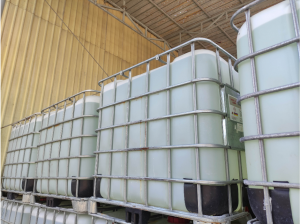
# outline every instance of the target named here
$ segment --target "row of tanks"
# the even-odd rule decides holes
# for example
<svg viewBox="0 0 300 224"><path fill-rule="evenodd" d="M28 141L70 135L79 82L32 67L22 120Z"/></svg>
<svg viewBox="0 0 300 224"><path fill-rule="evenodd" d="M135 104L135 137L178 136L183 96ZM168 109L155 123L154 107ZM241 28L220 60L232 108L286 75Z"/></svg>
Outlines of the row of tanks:
<svg viewBox="0 0 300 224"><path fill-rule="evenodd" d="M237 44L238 60L210 40L203 38L196 38L100 81L101 91L89 90L78 93L14 124L11 132L2 179L2 193L7 193L7 199L13 200L20 194L30 195L30 203L35 203L35 197L47 197L47 207L57 207L65 200L71 200L75 212L86 212L90 215L98 213L99 204L126 207L124 222L130 222L130 214L139 214L142 218L136 223L147 223L152 212L171 217L178 217L199 222L224 223L244 218L249 220L249 213L256 218L248 223L276 223L281 224L300 223L299 210L299 69L300 62L299 25L300 1L284 1L250 17L250 8L263 1L256 0L234 14L231 24L238 31ZM239 30L233 23L235 17L243 11L246 15L246 22ZM171 52L184 47L190 47L190 52L171 60ZM195 50L195 42L205 42L213 50ZM145 73L132 77L132 71L141 65L146 68ZM166 64L155 69L150 68L150 61L158 60Z"/></svg>

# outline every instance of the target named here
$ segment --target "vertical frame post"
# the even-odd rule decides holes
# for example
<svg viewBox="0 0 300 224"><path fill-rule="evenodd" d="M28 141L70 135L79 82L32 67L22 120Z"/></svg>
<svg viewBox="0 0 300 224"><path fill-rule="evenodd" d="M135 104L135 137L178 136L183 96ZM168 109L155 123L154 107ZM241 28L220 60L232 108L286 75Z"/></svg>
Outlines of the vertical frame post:
<svg viewBox="0 0 300 224"><path fill-rule="evenodd" d="M148 175L148 152L146 149L144 152L144 174L146 178ZM145 92L148 93L149 91L149 77L150 67L150 63L149 61L146 65L146 88ZM148 106L149 98L147 94L145 97L145 109L144 114L145 118L143 119L148 119ZM145 148L147 147L148 143L148 121L146 121L144 125L145 125L145 139L144 144ZM146 179L144 182L145 186L145 190L144 188L145 194L145 205L148 206L148 182Z"/></svg>
<svg viewBox="0 0 300 224"><path fill-rule="evenodd" d="M33 192L36 193L37 183L38 179L35 179L34 181ZM41 125L41 129L43 128L44 120L44 112L42 111ZM37 162L36 165L35 175L37 178L38 174L38 166L39 162ZM40 147L37 147L37 160L39 159L40 151ZM39 142L41 142L42 138L42 133L40 132L39 138ZM40 179L40 183L42 180L43 179Z"/></svg>
<svg viewBox="0 0 300 224"><path fill-rule="evenodd" d="M101 108L103 103L103 101L104 85L102 81L101 84L101 90L99 104L99 108ZM96 154L95 163L95 167L94 174L96 175L98 174L98 170L99 158L100 154ZM98 131L97 134L97 151L100 151L100 145L101 131ZM99 130L101 128L102 114L102 109L99 109L98 127ZM96 187L97 177L95 177L94 180L94 192L93 194L95 198L96 196Z"/></svg>
<svg viewBox="0 0 300 224"><path fill-rule="evenodd" d="M62 120L63 123L61 124L62 126L60 132L60 139L62 139L64 127L65 116L66 110L66 105L67 101L64 102L64 107L63 111ZM60 165L59 167L60 160L58 160L57 163L56 177L60 176L59 175L59 169ZM58 184L59 180L57 178L56 180L56 195L58 195ZM58 156L60 156L61 150L61 141L59 141L59 149Z"/></svg>
<svg viewBox="0 0 300 224"><path fill-rule="evenodd" d="M267 182L267 174L265 157L265 153L263 140L259 139L258 141L259 143L260 159L262 178L264 182ZM273 223L272 216L269 193L269 191L268 187L263 187L264 191L264 205L266 209L267 224L271 224ZM250 17L250 11L249 9L245 12L246 18L246 22L248 41L249 53L251 54L254 52L252 36L252 31ZM260 108L259 99L257 95L254 99L255 106L256 122L258 135L262 135L262 128L260 110ZM255 62L254 58L250 58L251 72L253 89L253 93L258 91L257 83L256 70Z"/></svg>
<svg viewBox="0 0 300 224"><path fill-rule="evenodd" d="M226 176L226 181L230 181L229 162L228 153L228 149L224 147L225 170ZM221 62L220 58L219 49L216 49L216 58L218 74L218 79L221 84L222 82L222 75ZM225 96L225 87L220 87L220 103L222 112L226 113ZM231 189L231 185L229 184L227 185L228 199L228 207L229 215L232 215L232 204ZM224 145L228 145L227 137L227 133L226 129L227 123L225 117L223 117L222 121L223 137ZM228 64L229 68L229 72L231 66L232 65ZM232 77L231 74L230 72L230 76ZM242 198L239 199L242 200Z"/></svg>
<svg viewBox="0 0 300 224"><path fill-rule="evenodd" d="M113 92L113 103L117 102L116 101L116 97L117 81L117 77L115 77L113 87L114 85ZM111 177L112 167L112 160L113 152L111 152L108 154L110 155L109 162L109 174ZM115 105L113 105L112 108L112 126L114 125L115 117ZM114 132L114 128L112 128L111 131L111 151L113 150L113 142ZM108 200L110 200L111 181L111 178L109 178L108 189Z"/></svg>
<svg viewBox="0 0 300 224"><path fill-rule="evenodd" d="M80 129L80 133L81 137L79 138L80 140L80 150L79 154L78 163L78 165L79 163L77 172L76 187L76 197L78 197L79 180L80 179L78 179L80 175L81 165L81 160L80 156L82 155L82 144L83 140L82 142L83 136L82 138L84 127L84 117L82 117L82 120ZM83 93L83 99L81 115L84 116L85 112L85 105L86 95L87 94Z"/></svg>
<svg viewBox="0 0 300 224"><path fill-rule="evenodd" d="M196 73L195 54L195 44L194 41L191 45L191 54L192 76L192 80L196 79ZM202 205L201 185L197 183L197 196L198 206L197 204L198 210L198 215L201 216L203 215L202 206ZM199 179L200 181L200 169L199 152L199 148L195 148L196 177L198 181ZM195 144L198 144L199 143L198 134L198 119L197 114L194 114L194 140ZM197 87L195 82L194 81L192 85L193 93L193 110L196 111L197 109Z"/></svg>
<svg viewBox="0 0 300 224"><path fill-rule="evenodd" d="M242 165L241 156L241 151L238 150L237 153L238 159L239 175L239 180L242 182L238 185L240 185L240 191L239 196L240 198L243 199L243 195L242 189L243 185L242 181L243 181ZM243 206L243 201L242 199L241 201L242 212L243 211L245 211L244 204Z"/></svg>
<svg viewBox="0 0 300 224"><path fill-rule="evenodd" d="M70 137L72 137L73 124L73 120L74 116L75 108L76 97L74 95L73 99L72 108L71 120L72 118L70 126ZM69 170L70 158L67 159L67 165L66 176L68 177L69 174ZM69 181L67 178L65 188L65 195L68 196L68 181ZM71 145L71 140L72 142L71 138L69 141L68 150L68 156L69 158L70 157Z"/></svg>
<svg viewBox="0 0 300 224"><path fill-rule="evenodd" d="M228 62L229 72L230 80L230 84L234 89L234 81L233 74L232 63L231 58L228 58Z"/></svg>
<svg viewBox="0 0 300 224"><path fill-rule="evenodd" d="M50 180L50 167L51 161L52 160L48 161L48 172L47 187L47 191L48 195L50 193L49 190L50 186L49 188L50 184L49 185ZM54 121L53 121L55 125L56 122L58 110L58 104L57 106L56 104L55 109ZM50 142L49 158L50 160L51 156L53 143L51 143ZM55 127L56 126L52 127L52 135L51 142L54 140L54 131ZM50 117L50 115L48 119L49 121ZM46 151L46 146L44 148ZM50 109L49 110L50 112Z"/></svg>
<svg viewBox="0 0 300 224"><path fill-rule="evenodd" d="M27 183L27 179L29 175L29 166L31 165L28 165L26 175L27 176L26 181L24 187L25 190L23 191L26 191ZM35 115L33 127L33 132L34 132L35 132L37 120L37 115ZM33 134L33 136L31 140L30 147L33 147L34 135L34 133ZM29 157L31 160L32 152L32 148L30 148L30 152ZM37 164L34 165L37 166ZM36 150L38 150L37 148Z"/></svg>
<svg viewBox="0 0 300 224"><path fill-rule="evenodd" d="M127 98L129 99L131 96L132 75L132 72L130 69L129 73L128 82L128 87ZM129 125L126 125L125 128L125 149L129 147ZM126 150L125 155L125 170L124 168L125 174L124 172L125 177L128 176L128 153ZM128 123L130 119L130 101L127 102L126 114L126 118L125 122ZM127 203L127 179L124 179L124 202Z"/></svg>
<svg viewBox="0 0 300 224"><path fill-rule="evenodd" d="M167 145L171 145L171 131L170 118L167 118ZM170 147L167 151L168 162L167 160L168 168L168 179L171 179L171 151ZM167 87L171 86L170 85L170 54L171 53L167 54ZM172 205L172 183L170 182L168 182L168 188L169 196L168 194L169 202L169 208L171 211L173 210ZM167 93L167 115L170 115L171 102L170 98L170 91L168 88Z"/></svg>

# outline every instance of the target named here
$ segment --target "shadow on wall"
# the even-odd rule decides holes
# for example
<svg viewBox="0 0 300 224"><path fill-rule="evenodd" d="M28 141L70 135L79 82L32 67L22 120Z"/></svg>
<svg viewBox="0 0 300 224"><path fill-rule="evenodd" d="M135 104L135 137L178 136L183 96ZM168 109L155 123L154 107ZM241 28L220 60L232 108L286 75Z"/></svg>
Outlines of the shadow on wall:
<svg viewBox="0 0 300 224"><path fill-rule="evenodd" d="M6 0L1 0L1 18L2 16L3 10L5 3Z"/></svg>

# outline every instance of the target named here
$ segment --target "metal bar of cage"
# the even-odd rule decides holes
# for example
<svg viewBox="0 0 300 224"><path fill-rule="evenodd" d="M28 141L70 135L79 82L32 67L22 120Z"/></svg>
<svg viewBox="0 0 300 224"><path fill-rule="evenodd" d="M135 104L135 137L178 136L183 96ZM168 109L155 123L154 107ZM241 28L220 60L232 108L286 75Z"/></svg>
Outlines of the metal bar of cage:
<svg viewBox="0 0 300 224"><path fill-rule="evenodd" d="M24 134L26 127L26 121L24 121L23 126L22 135ZM22 138L18 138L17 142L16 140L16 146L18 143L19 140L20 142L20 146L22 143L23 138L22 140ZM18 165L16 163L15 166L16 165L14 177L15 176L17 175L18 168L17 170ZM20 152L19 154L18 152L16 161L18 162L19 160ZM26 135L25 140L25 146L28 138L28 135ZM22 124L20 122L20 125L19 132L21 129ZM16 181L14 181L14 189L16 186ZM12 176L13 168L12 166L11 172L11 176ZM29 130L29 124L28 126L27 133ZM23 162L24 158L24 156L22 159ZM31 117L30 120L31 122Z"/></svg>
<svg viewBox="0 0 300 224"><path fill-rule="evenodd" d="M197 184L197 202L198 215L201 216L203 215L202 206L202 202L201 185L199 184ZM192 79L196 79L196 74L195 55L195 43L192 43L191 45L192 69ZM198 181L200 178L200 169L199 152L199 148L197 147L195 148L196 170L196 177ZM198 134L198 114L194 114L193 119L194 117L194 138L195 144L198 144L199 143ZM197 109L197 101L196 84L194 81L193 86L193 110L196 111Z"/></svg>
<svg viewBox="0 0 300 224"><path fill-rule="evenodd" d="M222 116L226 116L226 113L222 112L223 111L213 110L193 110L195 111L186 112L175 114L158 117L154 118L150 118L142 120L133 121L131 122L127 122L122 124L114 125L97 129L96 131L100 131L108 129L120 127L128 125L137 124L143 122L155 121L157 120L166 119L183 116L190 115L194 115L202 113L210 113L217 114Z"/></svg>
<svg viewBox="0 0 300 224"><path fill-rule="evenodd" d="M21 221L24 213L24 206L26 205L31 207L30 214L30 220L28 221L31 221L33 209L35 207L39 209L45 209L44 222L46 221L45 219L47 215L47 210L52 210L54 213L53 220L55 220L55 216L57 212L63 212L64 214L64 219L63 223L66 223L66 212L71 213L76 215L81 215L85 213L82 213L78 212L71 208L59 207L47 207L46 205L37 203L29 204L23 203L22 201L14 200L7 199L2 197L1 200L7 203L5 207L7 211L8 206L11 205L10 216L11 216L12 209L13 211L13 206L18 206L14 217L14 221L10 222L2 218L6 216L6 214L2 214L1 221L5 222L6 223L15 223L18 212L18 207L23 205L23 206L20 219ZM84 215L89 215L94 217L103 219L107 221L112 221L112 223L129 224L129 223L124 220L118 218L112 217L108 215L100 213L95 213L97 214L86 214ZM36 217L36 224L39 217L39 210ZM9 216L9 221L10 219L10 217Z"/></svg>
<svg viewBox="0 0 300 224"><path fill-rule="evenodd" d="M127 97L129 98L131 95L131 89L132 79L132 75L131 71L129 71L128 84L128 88ZM129 148L129 138L128 140L129 132L129 127L127 124L125 127L125 148ZM127 177L128 174L128 154L129 153L125 152L125 166L124 173ZM130 118L130 102L127 102L126 115L126 122L129 122ZM127 202L127 180L124 180L124 201Z"/></svg>
<svg viewBox="0 0 300 224"><path fill-rule="evenodd" d="M72 104L72 114L71 112L72 120L73 118L74 118L74 114L75 108L76 97L73 97ZM70 156L71 146L71 139L69 139L68 144L68 156ZM66 180L65 191L65 196L69 195L68 194L68 183ZM69 171L69 165L70 161L68 158L67 163L67 170L66 174L68 175ZM71 122L70 127L70 133L72 132L73 126L73 120Z"/></svg>
<svg viewBox="0 0 300 224"><path fill-rule="evenodd" d="M173 210L172 205L172 187L171 183L168 183L168 198L169 208L171 211ZM168 149L167 155L168 173L168 178L171 178L171 149ZM171 86L170 85L170 54L167 54L167 87ZM167 121L167 144L170 145L171 145L171 135L170 122L170 118L168 118ZM168 89L167 92L167 100L166 104L167 108L167 116L170 115L170 109L171 105L170 100L170 89Z"/></svg>
<svg viewBox="0 0 300 224"><path fill-rule="evenodd" d="M33 127L33 132L36 128L37 116L35 115ZM28 177L29 173L29 169L30 165L28 165L27 168L26 177ZM26 192L27 182L27 178L25 180L24 189ZM33 145L34 137L34 135L31 140L30 146L31 144L31 146ZM32 148L30 148L30 151L29 158L31 158L32 152ZM29 123L29 129L30 127L30 121ZM27 139L26 142L25 147L27 144ZM23 162L25 157L25 155L23 158Z"/></svg>
<svg viewBox="0 0 300 224"><path fill-rule="evenodd" d="M146 211L172 216L193 220L205 222L214 222L219 223L219 222L223 223L227 221L232 221L236 220L249 216L249 213L247 212L234 213L232 216L223 217L219 216L209 216L205 215L201 216L195 213L184 212L175 210L170 211L170 209L161 208L157 208L152 206L147 206L140 204L128 202L127 203L119 201L113 200L109 200L101 198L96 198L92 197L91 196L90 201L115 205L132 208L139 209Z"/></svg>
<svg viewBox="0 0 300 224"><path fill-rule="evenodd" d="M37 146L39 147L49 145L50 147L48 159L45 159L45 148L43 155L37 158L44 158L42 159L38 159L35 163L40 163L49 162L48 173L47 177L43 177L43 165L42 168L41 175L39 178L37 168L36 166L36 171L35 184L36 186L37 180L40 180L40 187L42 190L42 180L47 180L48 186L47 193L39 193L35 191L31 194L34 196L41 196L58 198L72 200L76 200L78 198L78 194L79 180L92 180L94 177L79 177L81 165L81 158L92 158L96 155L82 155L82 137L95 137L98 135L84 135L83 132L84 122L84 118L89 117L99 117L94 115L85 115L85 103L86 93L91 93L95 95L99 94L101 91L91 90L85 90L61 101L43 109L41 112L43 116L42 121L42 126L40 131L45 131L45 140ZM61 148L61 142L67 140L68 140L68 156L51 158L51 147L53 143L58 142L59 146L58 150L60 156ZM78 159L79 161L77 172L77 177L71 176L73 177L68 177L69 169L70 159ZM75 156L70 156L71 146L71 140L80 138L80 150L79 155ZM81 110L81 115L78 117L74 117L76 98L80 96L80 94L84 96L82 98L83 102ZM76 180L76 193L75 197L68 197L68 180ZM59 177L59 160L67 160L66 176ZM82 121L80 125L80 134L76 136L72 136L73 121L81 119ZM58 195L58 181L64 179L66 180L65 191L65 195ZM51 161L57 161L56 177L50 177L50 165ZM52 179L56 181L56 194L49 194L49 183ZM70 122L70 137L63 138L64 124ZM71 118L69 119L65 119L66 116L67 102L71 101L70 107L72 105ZM54 127L59 126L57 125L61 125L59 136L59 139L54 140ZM51 111L54 106L55 111L53 124L49 125ZM52 137L51 141L46 141L48 134L48 130L52 127ZM57 122L57 113L62 110L62 122ZM44 116L46 113L48 114L46 127L43 126ZM63 103L63 108L59 110L59 105ZM40 150L38 150L39 155Z"/></svg>
<svg viewBox="0 0 300 224"><path fill-rule="evenodd" d="M262 186L264 190L264 204L266 208L267 223L272 224L273 222L271 209L271 205L269 194L269 187L276 187L295 188L300 189L300 184L287 183L289 184L267 182L267 177L266 164L263 140L269 138L287 137L294 136L299 136L300 132L277 133L273 134L264 134L262 133L259 96L266 94L285 90L298 87L300 86L300 83L296 83L277 87L262 91L258 91L257 85L256 74L256 66L254 58L259 55L266 53L293 43L297 43L298 55L300 61L300 31L297 12L295 0L289 0L290 5L294 28L296 37L293 38L255 52L253 46L252 33L250 13L250 9L254 6L264 1L265 0L257 0L240 9L233 15L230 22L233 29L239 32L239 29L234 25L233 21L240 13L245 12L247 33L248 36L249 54L244 56L240 58L235 62L234 67L237 68L237 65L243 61L250 59L251 66L251 70L253 86L253 93L242 96L239 98L239 102L246 99L250 98L254 98L256 114L256 121L258 128L258 135L254 136L248 136L241 138L241 141L258 140L259 142L261 170L263 177L263 181L251 181L245 180L244 183L248 185L255 186Z"/></svg>
<svg viewBox="0 0 300 224"><path fill-rule="evenodd" d="M212 41L206 38L202 38L198 37L200 38L194 38L186 42L175 47L155 56L137 64L119 72L113 75L99 81L99 83L98 81L99 87L101 83L107 80L117 76L120 75L126 78L129 78L125 76L122 75L126 72L154 60L157 60L157 58L161 58L163 56L173 52L174 51L189 45L198 41L209 43L211 45L215 48L217 48L224 54L229 58L230 58L235 61L237 60L235 57L230 54L225 50L221 47Z"/></svg>
<svg viewBox="0 0 300 224"><path fill-rule="evenodd" d="M103 106L102 105L103 99L103 94L104 84L102 83L101 87L99 103L99 107ZM94 175L97 175L99 159L99 156L97 155L96 154L95 163ZM99 151L100 143L101 132L97 132L97 144L96 148L98 152ZM102 115L102 111L100 109L99 113L98 124L98 129L101 128ZM94 180L94 184L93 193L94 197L96 197L96 189L97 179L95 176Z"/></svg>
<svg viewBox="0 0 300 224"><path fill-rule="evenodd" d="M148 153L146 149L144 152L144 175L147 176L148 176ZM149 79L150 67L150 63L147 63L146 66L146 92L150 91L149 90ZM146 181L144 181L144 189L145 205L148 206L148 182ZM148 145L148 122L144 123L145 127L145 131L144 136L145 136L144 145L146 148ZM145 105L144 116L146 120L148 117L148 108L149 100L147 95L145 98ZM128 106L130 107L129 103L128 101Z"/></svg>
<svg viewBox="0 0 300 224"><path fill-rule="evenodd" d="M109 107L113 107L113 119L115 115L114 110L116 105L127 102L126 123L115 125L113 121L111 126L105 127L98 125L97 134L100 142L101 131L111 129L113 134L113 128L125 126L126 129L125 148L121 149L115 149L111 146L111 150L100 150L99 141L98 144L96 154L95 180L98 178L108 178L111 184L111 179L123 179L125 183L124 190L124 202L116 201L110 198L110 183L108 189L108 199L96 198L96 191L90 201L100 202L136 208L160 213L164 210L162 214L170 214L176 216L178 211L173 211L171 198L172 194L172 182L187 183L192 183L197 185L198 214L179 212L181 218L183 213L190 219L202 221L207 220L212 221L211 217L203 215L202 211L201 194L201 185L213 185L217 186L224 185L228 186L228 205L230 218L215 218L215 220L234 220L241 214L236 214L232 212L231 184L238 184L243 185L241 161L239 167L239 180L230 181L228 154L228 150L226 128L225 118L227 115L224 94L224 86L227 85L222 83L220 60L220 51L228 57L228 62L230 82L230 88L237 91L234 87L233 78L233 71L231 61L236 61L236 59L219 46L207 39L203 38L195 38L173 49L171 49L145 61L124 70L98 82L101 87L102 96L104 91L104 82L111 78L115 78L113 90L114 92L113 103L103 106L102 102L98 109L99 115L99 119L102 119L102 110ZM176 148L194 148L196 155L196 166L200 168L198 156L200 147L217 148L223 148L224 152L226 176L226 181L214 181L200 180L200 176L199 169L197 169L197 180L171 179L171 149ZM168 149L168 178L136 177L128 176L127 171L127 152L132 151L145 151L146 154L148 150ZM164 209L148 206L146 198L145 205L127 202L127 193L126 188L128 180L153 181L162 181L168 183L168 187L169 209ZM145 142L144 147L128 148L128 126L133 124L142 123L146 124L150 121L164 119L167 119L167 146L147 147L147 131L145 131ZM170 53L174 50L181 48L191 44L192 60L192 80L182 83L170 86ZM197 115L201 113L213 113L222 116L222 124L224 141L224 145L216 144L199 144L198 141ZM218 79L206 78L196 78L195 49L195 41L201 41L208 42L217 49L216 54L218 73ZM171 145L170 136L170 118L178 116L190 115L194 115L195 144L183 145ZM212 110L197 110L197 101L196 84L199 82L213 82L218 84L220 89L220 105L222 109L220 111ZM170 114L170 89L189 84L193 86L193 111L179 114ZM109 153L111 158L113 152L126 152L125 176L113 176L111 173L111 159L109 165L110 169L108 175L97 174L98 166L99 154L104 153ZM149 92L149 88L148 83L149 65L152 60L156 60L165 55L167 56L166 71L167 69L167 84L165 88ZM147 99L150 94L166 91L167 95L167 115L162 117L152 118L146 117L148 104ZM132 97L130 93L131 83L131 72L133 68L146 64L146 89L145 93ZM130 101L142 97L146 97L145 120L129 121L130 105ZM118 76L125 77L124 72L129 72L128 85L128 97L127 99L116 102L116 80ZM248 213L242 211L242 216L247 216ZM240 153L238 153L238 158L240 158ZM144 159L148 158L145 154ZM144 196L147 197L147 191ZM145 173L147 169L144 167ZM145 161L145 166L148 164Z"/></svg>
<svg viewBox="0 0 300 224"><path fill-rule="evenodd" d="M96 110L104 109L121 103L125 103L125 102L140 98L146 96L156 93L162 92L168 90L178 87L190 84L197 82L213 82L219 84L220 86L224 86L224 84L220 82L219 81L219 80L212 78L196 78L198 79L193 79L189 81L188 81L182 83L170 86L168 86L164 88L157 90L153 91L138 95L138 96L133 97L120 101L110 104L100 107ZM237 90L233 88L235 91L239 91Z"/></svg>
<svg viewBox="0 0 300 224"><path fill-rule="evenodd" d="M261 140L259 140L260 161L262 172L262 177L263 181L267 181L267 173L266 166L265 153L264 142ZM273 220L271 210L269 191L267 187L264 187L263 192L264 190L264 205L266 209L267 222L268 224L272 224ZM250 12L248 9L246 12L245 10L247 28L247 32L249 49L250 53L254 52L252 36L252 31L250 17ZM254 97L255 109L256 119L257 131L260 136L262 133L262 126L260 108L260 104L259 99L258 97ZM251 67L251 71L253 90L254 92L258 91L257 82L256 66L255 63L254 58L250 58Z"/></svg>

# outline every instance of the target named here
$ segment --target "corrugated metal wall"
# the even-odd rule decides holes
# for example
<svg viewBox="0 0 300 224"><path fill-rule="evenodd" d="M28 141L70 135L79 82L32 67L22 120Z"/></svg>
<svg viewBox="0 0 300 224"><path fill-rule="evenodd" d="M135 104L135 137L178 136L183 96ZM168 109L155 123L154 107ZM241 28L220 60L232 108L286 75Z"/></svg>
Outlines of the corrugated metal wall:
<svg viewBox="0 0 300 224"><path fill-rule="evenodd" d="M33 113L38 112L43 108L85 89L99 89L97 82L106 76L95 61L95 60L103 67L107 74L111 75L119 71L162 52L161 49L87 0L6 0L1 22L1 47L1 127L17 121ZM1 154L3 162L10 131L10 127L2 129L1 140ZM114 15L121 19L121 12L110 10ZM146 71L141 69L133 71L134 75ZM160 62L151 64L152 68L160 66ZM130 21L126 18L125 22L134 28ZM165 45L160 42L156 42L160 47ZM107 4L102 0L97 0L101 4ZM80 42L84 45L91 55L84 49ZM72 32L65 26L60 18L69 28ZM150 37L156 38L149 33ZM47 3L51 5L53 11Z"/></svg>

